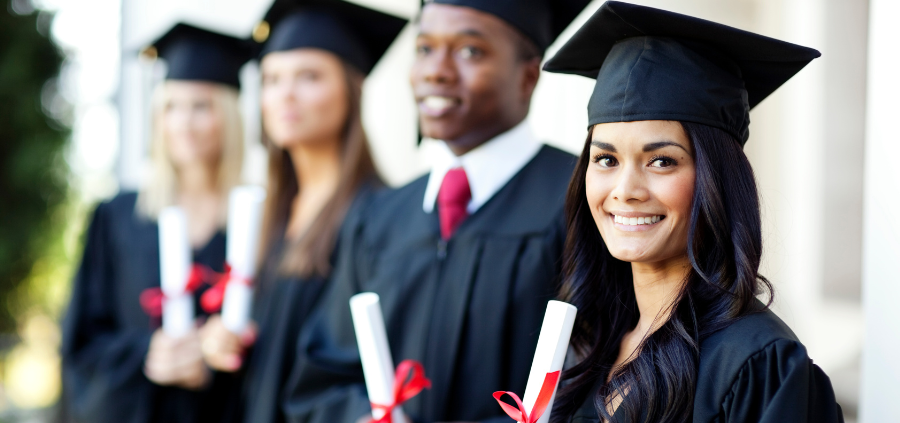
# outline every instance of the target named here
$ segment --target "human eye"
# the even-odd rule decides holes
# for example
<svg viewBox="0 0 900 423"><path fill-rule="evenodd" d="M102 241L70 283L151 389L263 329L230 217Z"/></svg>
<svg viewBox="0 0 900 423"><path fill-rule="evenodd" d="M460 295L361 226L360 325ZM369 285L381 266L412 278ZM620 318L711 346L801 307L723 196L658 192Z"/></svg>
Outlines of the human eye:
<svg viewBox="0 0 900 423"><path fill-rule="evenodd" d="M458 54L461 58L466 59L475 59L483 56L484 52L481 48L469 45L461 47Z"/></svg>
<svg viewBox="0 0 900 423"><path fill-rule="evenodd" d="M310 81L314 81L318 80L320 76L319 72L312 70L304 70L299 73L299 78L303 80Z"/></svg>
<svg viewBox="0 0 900 423"><path fill-rule="evenodd" d="M426 56L432 52L432 47L426 43L420 42L416 44L416 54L419 56Z"/></svg>
<svg viewBox="0 0 900 423"><path fill-rule="evenodd" d="M648 163L648 166L652 167L661 168L666 168L674 166L678 164L675 159L667 156L657 155L652 157Z"/></svg>
<svg viewBox="0 0 900 423"><path fill-rule="evenodd" d="M605 168L613 167L618 165L617 159L611 155L607 154L596 154L591 158L591 162Z"/></svg>

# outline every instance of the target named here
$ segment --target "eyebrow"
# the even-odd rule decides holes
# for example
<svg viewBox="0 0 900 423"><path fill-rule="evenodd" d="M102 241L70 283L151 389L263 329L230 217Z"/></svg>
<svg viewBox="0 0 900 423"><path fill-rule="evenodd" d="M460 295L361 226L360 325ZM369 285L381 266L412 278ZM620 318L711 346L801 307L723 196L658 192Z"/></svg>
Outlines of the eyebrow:
<svg viewBox="0 0 900 423"><path fill-rule="evenodd" d="M592 146L615 153L616 151L617 153L616 147L611 144L595 140L592 140L591 143Z"/></svg>
<svg viewBox="0 0 900 423"><path fill-rule="evenodd" d="M484 38L484 39L488 38L484 33L475 29L469 28L470 29L465 29L452 34L454 36L468 36L480 38ZM417 34L417 38L432 36L433 34L421 31Z"/></svg>
<svg viewBox="0 0 900 423"><path fill-rule="evenodd" d="M643 148L643 152L649 152L653 151L669 146L674 146L680 148L686 152L690 154L690 153L685 147L678 143L671 141L661 141L645 144Z"/></svg>

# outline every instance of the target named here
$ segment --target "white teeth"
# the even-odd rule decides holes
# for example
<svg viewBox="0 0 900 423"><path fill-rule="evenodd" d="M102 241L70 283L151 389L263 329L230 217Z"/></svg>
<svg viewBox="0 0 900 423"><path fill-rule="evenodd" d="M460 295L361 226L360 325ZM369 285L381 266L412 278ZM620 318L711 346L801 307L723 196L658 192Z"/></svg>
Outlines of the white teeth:
<svg viewBox="0 0 900 423"><path fill-rule="evenodd" d="M428 96L424 98L423 102L426 107L437 110L451 108L456 102L455 100L450 98L437 96Z"/></svg>
<svg viewBox="0 0 900 423"><path fill-rule="evenodd" d="M614 215L614 222L620 224L633 226L638 225L648 225L657 223L662 220L662 216L658 215L650 217L625 217Z"/></svg>

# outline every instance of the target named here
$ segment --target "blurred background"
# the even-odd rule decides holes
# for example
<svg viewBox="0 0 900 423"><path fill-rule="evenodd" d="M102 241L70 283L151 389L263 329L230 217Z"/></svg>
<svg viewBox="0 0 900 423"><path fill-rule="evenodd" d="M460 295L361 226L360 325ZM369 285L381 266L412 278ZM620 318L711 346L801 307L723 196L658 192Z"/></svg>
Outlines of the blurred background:
<svg viewBox="0 0 900 423"><path fill-rule="evenodd" d="M849 422L900 422L900 312L892 300L900 296L900 279L894 270L900 257L900 177L891 165L900 154L895 127L900 83L894 81L900 66L896 48L900 3L893 0L657 0L638 3L682 12L819 49L824 54L752 112L751 136L746 148L761 187L765 235L763 272L776 286L775 310L795 330L814 360L828 373ZM147 171L149 96L164 74L163 64L140 57L141 48L179 21L246 38L272 0L0 0L0 281L0 422L39 422L66 421L60 398L59 322L67 305L71 278L80 255L85 219L94 206L120 189L136 188ZM392 185L401 185L426 171L431 140L416 148L415 108L406 75L413 58L414 29L409 27L367 80L364 97L364 120L381 173ZM542 140L577 154L585 138L586 108L593 82L574 76L542 74L528 121ZM248 182L263 183L265 158L259 142L258 70L252 62L242 72L249 163L244 174ZM418 0L353 0L362 4L412 18L418 11ZM600 4L595 0L547 53L548 58Z"/></svg>

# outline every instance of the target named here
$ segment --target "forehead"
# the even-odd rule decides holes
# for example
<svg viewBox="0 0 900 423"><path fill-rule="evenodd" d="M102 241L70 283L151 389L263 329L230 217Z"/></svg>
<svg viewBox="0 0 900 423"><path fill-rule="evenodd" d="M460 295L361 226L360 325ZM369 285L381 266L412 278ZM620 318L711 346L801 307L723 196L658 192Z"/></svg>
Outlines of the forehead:
<svg viewBox="0 0 900 423"><path fill-rule="evenodd" d="M217 85L214 83L202 81L188 80L167 80L165 83L165 92L169 98L177 97L206 96L211 95L217 89Z"/></svg>
<svg viewBox="0 0 900 423"><path fill-rule="evenodd" d="M428 3L423 7L418 26L419 35L436 36L479 35L489 39L500 36L508 40L513 28L503 20L491 14L470 7L442 4Z"/></svg>
<svg viewBox="0 0 900 423"><path fill-rule="evenodd" d="M265 55L260 62L260 67L264 71L280 70L286 68L291 68L317 66L340 66L340 59L334 54L326 50L315 48L299 48L290 50L272 52Z"/></svg>
<svg viewBox="0 0 900 423"><path fill-rule="evenodd" d="M611 144L618 145L632 144L637 147L641 147L647 143L663 141L672 141L681 145L690 152L691 143L681 124L676 121L651 120L653 121L646 121L602 123L594 125L592 129L592 141L600 141Z"/></svg>

